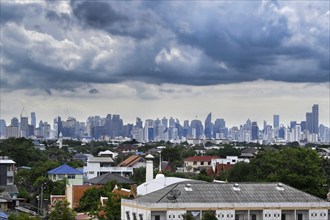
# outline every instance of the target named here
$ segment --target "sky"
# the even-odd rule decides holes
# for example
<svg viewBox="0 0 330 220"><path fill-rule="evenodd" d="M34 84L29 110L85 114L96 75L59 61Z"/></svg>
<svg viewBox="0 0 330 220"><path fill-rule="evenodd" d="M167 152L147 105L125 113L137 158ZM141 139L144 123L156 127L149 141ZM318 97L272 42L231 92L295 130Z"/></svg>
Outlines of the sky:
<svg viewBox="0 0 330 220"><path fill-rule="evenodd" d="M330 2L326 0L322 1L257 1L83 1L62 1L50 0L44 1L2 0L0 17L1 31L0 45L1 53L1 66L0 117L8 122L13 117L30 116L30 112L36 112L38 120L51 121L58 115L65 119L71 116L83 121L94 115L120 114L125 123L134 123L136 117L156 119L164 116L191 120L196 118L204 121L208 113L212 111L212 120L223 117L230 126L243 124L248 118L261 124L264 119L271 125L273 114L280 114L280 123L286 125L292 120L305 121L305 113L310 112L313 104L319 104L320 123L330 126L330 51L329 46L330 28Z"/></svg>

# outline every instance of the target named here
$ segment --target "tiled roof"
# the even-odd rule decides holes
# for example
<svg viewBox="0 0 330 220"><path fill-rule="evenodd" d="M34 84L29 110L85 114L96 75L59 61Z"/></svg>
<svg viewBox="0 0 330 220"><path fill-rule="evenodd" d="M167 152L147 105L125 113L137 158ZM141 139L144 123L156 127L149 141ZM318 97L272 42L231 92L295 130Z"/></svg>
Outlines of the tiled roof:
<svg viewBox="0 0 330 220"><path fill-rule="evenodd" d="M101 162L106 163L112 163L114 162L112 158L110 157L91 157L90 159L89 157L87 162L90 163L103 163Z"/></svg>
<svg viewBox="0 0 330 220"><path fill-rule="evenodd" d="M218 156L192 156L194 157L190 157L183 160L186 161L211 161L213 159L221 158Z"/></svg>
<svg viewBox="0 0 330 220"><path fill-rule="evenodd" d="M188 181L190 182L182 182L174 184L160 190L158 190L136 199L137 202L156 203L171 203L167 198L171 190L178 190L182 193L177 199L176 203L276 203L281 202L285 203L296 202L326 202L323 200L284 184L280 188L278 183L240 183L238 187L240 189L235 191L233 183L219 184L221 183L199 183ZM186 191L187 183L191 183L191 191Z"/></svg>
<svg viewBox="0 0 330 220"><path fill-rule="evenodd" d="M126 159L119 164L117 165L120 166L130 167L132 166L136 163L140 161L142 158L143 162L145 160L141 157L137 155L132 155Z"/></svg>
<svg viewBox="0 0 330 220"><path fill-rule="evenodd" d="M134 184L134 181L131 180L121 176L117 174L112 173L108 173L88 180L86 180L86 183L97 184L101 184L103 185L110 181L115 181L120 184Z"/></svg>
<svg viewBox="0 0 330 220"><path fill-rule="evenodd" d="M84 173L66 164L63 165L58 167L52 170L48 171L48 174L53 174L51 175L60 174L81 174L81 175Z"/></svg>

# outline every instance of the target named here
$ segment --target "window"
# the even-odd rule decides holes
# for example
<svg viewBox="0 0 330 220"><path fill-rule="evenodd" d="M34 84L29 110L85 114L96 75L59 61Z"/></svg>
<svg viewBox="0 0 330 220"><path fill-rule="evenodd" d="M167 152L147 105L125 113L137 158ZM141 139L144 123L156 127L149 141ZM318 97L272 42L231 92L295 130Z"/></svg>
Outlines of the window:
<svg viewBox="0 0 330 220"><path fill-rule="evenodd" d="M256 214L252 214L251 216L251 220L257 220L257 218Z"/></svg>
<svg viewBox="0 0 330 220"><path fill-rule="evenodd" d="M155 220L160 220L160 216L158 215L156 215L155 218Z"/></svg>
<svg viewBox="0 0 330 220"><path fill-rule="evenodd" d="M202 162L199 164L204 165L204 161L200 161Z"/></svg>
<svg viewBox="0 0 330 220"><path fill-rule="evenodd" d="M126 216L127 220L130 220L130 216L129 211L126 211Z"/></svg>
<svg viewBox="0 0 330 220"><path fill-rule="evenodd" d="M13 182L13 177L8 177L7 180L7 184L12 184Z"/></svg>
<svg viewBox="0 0 330 220"><path fill-rule="evenodd" d="M143 220L143 214L139 214L139 220Z"/></svg>
<svg viewBox="0 0 330 220"><path fill-rule="evenodd" d="M286 215L284 214L281 215L281 220L286 220Z"/></svg>
<svg viewBox="0 0 330 220"><path fill-rule="evenodd" d="M133 213L133 220L137 220L137 218L136 213Z"/></svg>
<svg viewBox="0 0 330 220"><path fill-rule="evenodd" d="M91 174L94 174L94 171L90 171L87 173Z"/></svg>
<svg viewBox="0 0 330 220"><path fill-rule="evenodd" d="M75 179L75 174L68 174L68 179Z"/></svg>
<svg viewBox="0 0 330 220"><path fill-rule="evenodd" d="M64 178L64 175L62 174L58 174L57 177L57 179L61 179L60 180Z"/></svg>
<svg viewBox="0 0 330 220"><path fill-rule="evenodd" d="M300 213L296 216L298 217L297 220L303 220L303 214Z"/></svg>
<svg viewBox="0 0 330 220"><path fill-rule="evenodd" d="M239 218L240 220L239 215L235 215L235 220L239 220Z"/></svg>
<svg viewBox="0 0 330 220"><path fill-rule="evenodd" d="M194 160L193 165L197 165L197 162L195 161Z"/></svg>
<svg viewBox="0 0 330 220"><path fill-rule="evenodd" d="M211 165L211 162L208 162L208 165Z"/></svg>

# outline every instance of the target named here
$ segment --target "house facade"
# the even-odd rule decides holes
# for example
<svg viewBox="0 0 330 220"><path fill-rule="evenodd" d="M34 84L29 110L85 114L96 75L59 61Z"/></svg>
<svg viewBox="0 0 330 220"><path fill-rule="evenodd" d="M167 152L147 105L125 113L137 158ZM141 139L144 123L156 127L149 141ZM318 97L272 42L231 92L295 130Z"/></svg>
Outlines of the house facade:
<svg viewBox="0 0 330 220"><path fill-rule="evenodd" d="M200 220L205 212L213 212L218 220L330 220L329 214L330 206L330 202L326 201L303 192L281 183L248 183L240 184L226 183L228 184L212 183L180 182L151 193L133 200L121 199L121 220L131 220L135 219L144 220L184 220L183 215L190 214L196 219Z"/></svg>
<svg viewBox="0 0 330 220"><path fill-rule="evenodd" d="M111 157L93 157L88 159L87 164L84 168L84 177L87 179L91 179L104 174L111 173L116 173L121 175L122 176L128 176L132 174L133 174L133 168L131 167L117 167L113 166L114 161L113 161Z"/></svg>
<svg viewBox="0 0 330 220"><path fill-rule="evenodd" d="M218 156L195 156L191 157L184 159L184 167L183 172L191 172L198 173L203 169L211 168L212 166L212 159L216 159L221 158Z"/></svg>
<svg viewBox="0 0 330 220"><path fill-rule="evenodd" d="M53 181L57 181L61 180L66 179L68 185L83 185L83 172L76 169L68 165L64 164L64 165L58 167L52 170L48 171L48 178Z"/></svg>

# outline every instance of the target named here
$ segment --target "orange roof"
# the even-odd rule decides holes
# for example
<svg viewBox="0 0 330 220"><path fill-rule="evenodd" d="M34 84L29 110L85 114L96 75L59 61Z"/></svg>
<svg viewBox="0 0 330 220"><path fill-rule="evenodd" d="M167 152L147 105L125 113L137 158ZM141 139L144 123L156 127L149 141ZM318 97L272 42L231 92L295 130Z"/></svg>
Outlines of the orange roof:
<svg viewBox="0 0 330 220"><path fill-rule="evenodd" d="M221 157L218 156L192 156L194 157L190 157L183 160L186 161L204 161L211 162L212 159L216 159Z"/></svg>
<svg viewBox="0 0 330 220"><path fill-rule="evenodd" d="M78 206L79 202L79 201L84 194L84 193L86 190L94 187L95 188L99 188L104 187L101 185L74 185L72 186L73 194L73 202L72 207L76 208Z"/></svg>
<svg viewBox="0 0 330 220"><path fill-rule="evenodd" d="M137 155L133 155L129 157L123 161L117 166L121 166L128 167L132 166L136 163L140 161L141 159L144 160L143 158Z"/></svg>

